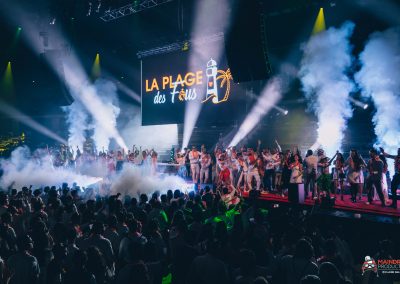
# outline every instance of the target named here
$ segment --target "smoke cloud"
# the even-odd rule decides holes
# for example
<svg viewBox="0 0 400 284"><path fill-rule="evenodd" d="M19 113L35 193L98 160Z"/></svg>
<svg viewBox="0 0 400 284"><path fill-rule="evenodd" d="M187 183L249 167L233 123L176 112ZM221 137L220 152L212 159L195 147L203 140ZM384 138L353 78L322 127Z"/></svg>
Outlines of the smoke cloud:
<svg viewBox="0 0 400 284"><path fill-rule="evenodd" d="M351 22L346 22L338 29L332 28L312 36L308 42L302 47L304 52L299 73L306 99L309 101L309 108L318 116L318 137L316 143L324 148L328 155L333 155L336 151L340 149L347 121L352 115L352 109L349 100L349 94L354 88L354 84L346 74L347 70L351 67L352 61L351 48L349 40L355 25Z"/></svg>
<svg viewBox="0 0 400 284"><path fill-rule="evenodd" d="M376 112L373 118L377 139L376 143L385 148L386 151L395 154L400 144L400 114L399 110L400 102L400 95L399 97L400 88L400 28L394 28L381 32L377 32L371 35L364 49L359 58L362 64L360 71L356 73L355 78L362 91L363 96L372 98L376 108Z"/></svg>
<svg viewBox="0 0 400 284"><path fill-rule="evenodd" d="M62 108L67 114L67 121L69 128L69 135L68 142L70 146L82 146L88 136L90 129L92 134L91 137L94 141L96 147L98 151L107 150L109 147L111 139L115 137L115 131L111 131L117 128L117 119L120 113L120 109L117 94L117 88L114 83L103 79L99 79L92 85L87 85L82 87L79 91L79 93L87 94L89 93L96 96L97 115L93 115L88 112L88 106L84 107L81 101L75 100L70 106ZM75 93L74 97L78 97L80 95Z"/></svg>
<svg viewBox="0 0 400 284"><path fill-rule="evenodd" d="M62 108L67 115L67 123L69 126L68 133L69 131L68 145L75 147L80 146L81 150L86 139L86 132L88 129L88 123L89 115L79 101L74 101L71 105Z"/></svg>
<svg viewBox="0 0 400 284"><path fill-rule="evenodd" d="M178 145L178 126L175 124L164 125L142 126L141 123L141 119L140 108L126 105L121 105L122 114L119 123L121 129L121 135L128 144L130 146L136 145L137 147L142 146L148 149L154 148L156 151L168 149L173 145Z"/></svg>
<svg viewBox="0 0 400 284"><path fill-rule="evenodd" d="M115 178L113 183L111 187L111 194L121 193L123 196L126 195L134 196L143 193L147 194L151 194L157 191L163 193L170 189L172 190L179 189L182 191L189 191L193 190L193 186L188 185L183 179L177 176L169 175L154 176L152 175L143 175L141 169L134 166L130 164L125 164L120 174Z"/></svg>
<svg viewBox="0 0 400 284"><path fill-rule="evenodd" d="M108 130L111 129L117 129L117 118L120 113L120 111L117 94L117 89L114 83L101 79L100 79L95 82L94 87L100 103L102 104L101 115L93 117L93 127L94 133L92 137L95 143L97 150L108 149L110 143L110 139L114 137L113 133ZM108 127L104 127L105 124Z"/></svg>
<svg viewBox="0 0 400 284"><path fill-rule="evenodd" d="M170 189L172 190L179 189L184 192L193 190L193 186L188 184L181 178L177 176L160 174L161 175L150 175L146 169L129 164L124 164L123 170L118 174L109 177L106 168L100 163L91 163L87 164L87 169L81 167L81 172L86 174L78 174L74 168L54 167L52 157L43 149L38 149L32 153L27 146L17 148L13 151L10 158L0 160L0 169L3 173L0 179L0 188L4 190L8 188L13 188L20 189L24 186L28 186L32 185L35 188L47 186L55 186L59 187L66 181L70 186L74 183L82 187L87 187L92 185L95 189L97 183L105 181L111 184L110 191L103 191L102 194L106 195L120 193L123 195L135 196L142 193L151 194L156 191L163 193Z"/></svg>
<svg viewBox="0 0 400 284"><path fill-rule="evenodd" d="M75 182L79 185L85 187L89 185L94 184L101 180L101 178L77 174L71 170L62 167L54 168L52 162L52 158L48 155L43 153L44 150L37 150L37 152L32 153L27 146L17 148L13 151L10 158L0 160L0 168L3 173L0 179L0 187L4 189L10 187L18 189L22 187L31 185L35 187L50 186L60 186L65 182L71 184Z"/></svg>

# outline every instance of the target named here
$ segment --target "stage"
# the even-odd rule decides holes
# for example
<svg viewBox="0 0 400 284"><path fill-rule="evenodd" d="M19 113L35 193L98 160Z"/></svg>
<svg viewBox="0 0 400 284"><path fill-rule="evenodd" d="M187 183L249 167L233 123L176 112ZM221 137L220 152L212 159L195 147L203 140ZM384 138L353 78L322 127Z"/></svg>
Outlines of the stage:
<svg viewBox="0 0 400 284"><path fill-rule="evenodd" d="M300 205L310 207L317 205L319 208L330 211L336 215L337 211L342 211L346 213L347 217L360 218L368 214L370 218L372 214L376 217L390 217L396 219L400 217L400 208L395 209L391 207L382 207L380 201L373 201L372 204L367 205L367 196L363 196L361 200L357 200L357 203L352 203L349 195L345 195L343 202L338 195L334 206L329 208L320 206L320 204L316 204L315 200L308 199L303 203L299 203ZM273 193L266 193L262 192L259 199L267 202L273 203L284 204L290 205L290 203L287 196L281 197L283 196ZM243 193L243 197L248 198L248 192ZM378 221L383 221L376 218L372 218Z"/></svg>

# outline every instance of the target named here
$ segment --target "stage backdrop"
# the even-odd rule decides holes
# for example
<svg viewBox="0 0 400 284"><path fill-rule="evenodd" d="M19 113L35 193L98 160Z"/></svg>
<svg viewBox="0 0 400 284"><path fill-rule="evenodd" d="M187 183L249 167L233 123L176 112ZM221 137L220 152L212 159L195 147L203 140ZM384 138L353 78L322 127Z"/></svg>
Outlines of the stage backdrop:
<svg viewBox="0 0 400 284"><path fill-rule="evenodd" d="M142 80L141 84L142 112L142 125L169 124L184 123L185 107L186 102L192 101L201 104L201 112L198 121L198 125L214 125L231 122L242 118L246 108L245 90L238 85L234 83L224 54L221 56L215 48L208 46L193 48L199 52L193 50L181 51L148 57L142 60Z"/></svg>

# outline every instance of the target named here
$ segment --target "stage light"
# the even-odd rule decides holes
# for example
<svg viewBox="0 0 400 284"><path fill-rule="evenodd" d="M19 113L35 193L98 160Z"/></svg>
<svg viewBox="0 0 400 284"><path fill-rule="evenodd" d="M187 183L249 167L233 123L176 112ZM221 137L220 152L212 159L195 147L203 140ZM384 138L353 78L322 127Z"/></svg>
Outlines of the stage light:
<svg viewBox="0 0 400 284"><path fill-rule="evenodd" d="M10 47L10 54L13 54L15 50L15 48L19 40L22 29L21 27L18 27L16 30L12 43Z"/></svg>
<svg viewBox="0 0 400 284"><path fill-rule="evenodd" d="M314 24L314 26L312 32L313 35L321 32L326 30L325 20L324 16L324 12L323 8L320 8L318 15Z"/></svg>
<svg viewBox="0 0 400 284"><path fill-rule="evenodd" d="M189 50L189 43L188 42L184 42L182 49L182 51L186 51Z"/></svg>
<svg viewBox="0 0 400 284"><path fill-rule="evenodd" d="M365 110L368 109L369 105L363 102L358 100L351 97L349 97L349 100L357 106Z"/></svg>
<svg viewBox="0 0 400 284"><path fill-rule="evenodd" d="M290 112L289 111L280 107L276 105L272 107L274 107L274 108L284 115L286 115Z"/></svg>
<svg viewBox="0 0 400 284"><path fill-rule="evenodd" d="M100 61L100 57L99 53L97 53L93 64L92 69L91 76L93 80L94 80L100 77L101 73Z"/></svg>
<svg viewBox="0 0 400 284"><path fill-rule="evenodd" d="M7 64L6 69L3 75L1 83L1 89L3 93L7 96L9 96L13 95L14 92L12 91L14 90L13 79L11 62L10 60Z"/></svg>
<svg viewBox="0 0 400 284"><path fill-rule="evenodd" d="M281 96L281 83L279 79L273 77L267 84L264 88L260 96L255 104L239 128L238 132L234 136L232 140L229 144L229 146L235 146L243 140L255 127L266 114L273 108L277 108L276 103L280 100Z"/></svg>

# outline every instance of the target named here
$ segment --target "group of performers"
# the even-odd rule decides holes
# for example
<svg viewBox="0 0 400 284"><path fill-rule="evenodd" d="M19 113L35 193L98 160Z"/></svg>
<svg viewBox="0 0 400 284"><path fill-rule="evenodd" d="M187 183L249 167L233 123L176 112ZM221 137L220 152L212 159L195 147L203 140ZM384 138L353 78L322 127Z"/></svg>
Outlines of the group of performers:
<svg viewBox="0 0 400 284"><path fill-rule="evenodd" d="M230 147L225 149L219 145L210 153L203 144L199 150L195 145L190 149L176 149L174 160L171 166L176 167L178 175L184 178L190 178L194 184L213 184L222 189L228 190L229 195L233 192L241 193L252 189L268 193L274 193L284 196L288 188L304 183L304 198L318 199L327 195L344 200L345 189L349 188L351 202L361 202L363 190L366 189L369 204L378 199L383 206L389 205L389 187L387 181L388 165L386 159L394 159L394 174L390 183L392 201L390 206L397 208L397 198L396 191L400 183L400 147L396 155L387 154L381 147L379 151L371 149L369 153L370 159L366 163L357 150L352 149L347 159L339 152L329 159L321 148L316 151L308 150L304 158L297 147L292 150L283 151L276 140L274 148L262 148L259 140L256 148L242 148ZM87 147L82 151L77 147L75 152L71 147L63 146L58 151L50 150L54 165L73 167L79 170L81 166L95 162L100 162L107 170L107 174L111 175L122 170L124 163L130 163L141 167L145 175L156 175L159 163L157 151L152 150L143 150L134 146L131 150L106 151L96 152Z"/></svg>
<svg viewBox="0 0 400 284"><path fill-rule="evenodd" d="M177 149L176 161L179 166L179 175L184 176L190 175L193 183L211 183L224 187L237 189L242 192L253 189L260 191L279 194L283 196L286 190L299 184L304 184L304 198L320 199L322 195L337 198L344 200L344 193L346 188L350 188L350 200L355 203L360 201L365 187L368 200L367 204L371 204L374 200L379 200L383 206L389 205L389 190L387 181L388 167L387 159L394 159L394 173L390 188L392 200L390 206L397 208L397 198L396 191L400 183L400 147L396 155L387 154L381 147L379 152L372 148L369 152L369 159L367 163L356 150L352 149L347 159L338 150L332 158L327 157L323 149L315 151L308 150L304 159L297 147L292 150L283 151L276 140L274 148L265 148L261 150L261 143L259 140L256 149L243 147L239 149L235 147L229 147L225 150L221 147L217 146L212 153L207 152L204 144L199 151L195 146L182 152Z"/></svg>
<svg viewBox="0 0 400 284"><path fill-rule="evenodd" d="M149 150L135 147L135 144L130 151L130 149L126 151L124 149L107 151L103 149L102 151L98 152L91 147L84 147L82 151L78 146L74 152L73 148L65 145L61 145L60 148L47 148L41 151L35 151L36 155L43 156L47 154L52 159L51 163L56 167L67 167L74 168L78 171L89 166L91 166L95 163L99 164L104 171L98 174L105 173L109 176L119 172L123 169L124 162L125 163L131 164L142 168L144 174L157 175L158 153L153 149Z"/></svg>

